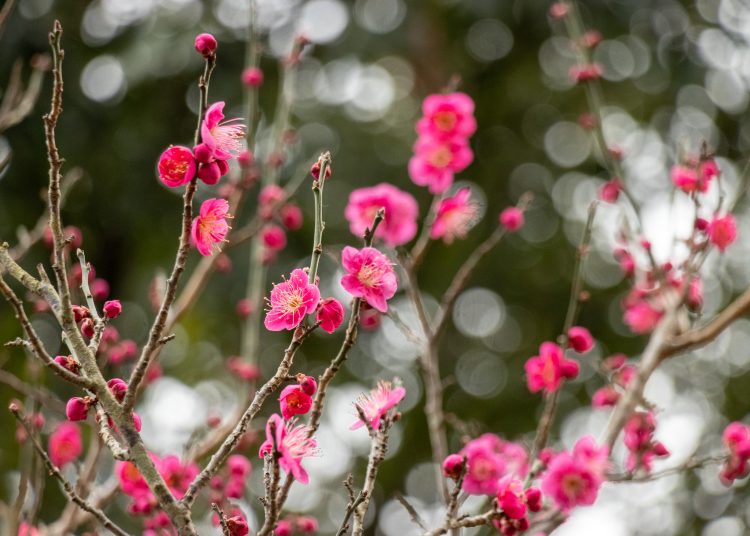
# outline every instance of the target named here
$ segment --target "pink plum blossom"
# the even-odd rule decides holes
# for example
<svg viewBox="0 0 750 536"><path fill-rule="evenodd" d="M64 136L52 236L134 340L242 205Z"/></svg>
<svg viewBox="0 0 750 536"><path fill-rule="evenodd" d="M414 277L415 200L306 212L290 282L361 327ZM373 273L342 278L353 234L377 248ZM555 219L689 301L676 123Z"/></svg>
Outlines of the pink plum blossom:
<svg viewBox="0 0 750 536"><path fill-rule="evenodd" d="M440 201L434 221L430 230L430 238L435 239L441 238L446 244L450 244L457 238L463 240L478 218L478 208L476 203L471 200L471 192L469 188L461 188L455 194Z"/></svg>
<svg viewBox="0 0 750 536"><path fill-rule="evenodd" d="M671 170L671 177L673 184L688 194L697 190L699 181L698 177L698 173L695 168L683 165L674 165Z"/></svg>
<svg viewBox="0 0 750 536"><path fill-rule="evenodd" d="M191 231L191 238L193 243L201 255L206 256L213 255L214 247L224 241L229 229L227 221L229 208L229 204L226 200L218 198L210 198L203 202L200 209L199 214L193 221Z"/></svg>
<svg viewBox="0 0 750 536"><path fill-rule="evenodd" d="M386 245L393 247L407 243L416 235L417 229L418 205L414 197L390 184L382 183L375 186L356 189L351 192L344 214L354 235L361 237L367 228L371 227L376 214L382 207L385 213L384 219L376 230L375 236L383 240Z"/></svg>
<svg viewBox="0 0 750 536"><path fill-rule="evenodd" d="M197 52L206 58L214 55L218 45L216 38L212 34L208 33L202 33L197 35L195 39L195 48Z"/></svg>
<svg viewBox="0 0 750 536"><path fill-rule="evenodd" d="M266 454L272 453L275 444L279 457L279 464L282 469L303 484L307 484L309 480L308 474L301 464L303 458L317 455L317 442L309 436L309 428L302 425L295 426L293 421L284 422L278 414L272 414L266 425L266 441L260 446L259 455L262 459Z"/></svg>
<svg viewBox="0 0 750 536"><path fill-rule="evenodd" d="M455 454L449 454L444 460L442 466L443 475L448 478L456 480L460 477L464 461L463 455Z"/></svg>
<svg viewBox="0 0 750 536"><path fill-rule="evenodd" d="M57 425L54 431L50 434L48 448L50 459L55 466L62 468L79 457L83 450L80 428L75 423L64 421Z"/></svg>
<svg viewBox="0 0 750 536"><path fill-rule="evenodd" d="M501 212L499 219L500 224L509 232L514 232L520 229L524 224L524 213L519 207L508 207Z"/></svg>
<svg viewBox="0 0 750 536"><path fill-rule="evenodd" d="M569 329L567 334L569 346L579 353L585 353L592 349L594 345L594 340L590 333L585 327L575 326Z"/></svg>
<svg viewBox="0 0 750 536"><path fill-rule="evenodd" d="M320 299L320 292L317 285L309 283L307 273L301 269L295 269L291 274L289 279L279 284L275 284L270 296L270 308L267 313L264 322L265 327L271 331L277 331L293 329L300 325L305 316L315 311Z"/></svg>
<svg viewBox="0 0 750 536"><path fill-rule="evenodd" d="M711 243L717 247L722 252L737 239L737 227L735 219L730 213L722 217L718 217L714 219L709 223L707 231Z"/></svg>
<svg viewBox="0 0 750 536"><path fill-rule="evenodd" d="M87 417L89 409L92 403L88 397L84 398L78 397L71 397L66 404L66 415L69 421L78 421L85 420Z"/></svg>
<svg viewBox="0 0 750 536"><path fill-rule="evenodd" d="M168 187L173 188L181 186L190 182L196 174L196 163L192 152L189 148L181 146L171 146L161 154L157 166L160 180Z"/></svg>
<svg viewBox="0 0 750 536"><path fill-rule="evenodd" d="M459 92L445 94L433 94L426 97L423 102L422 107L423 117L417 122L416 129L420 136L427 136L439 139L467 138L474 134L477 125L474 116L474 102L467 94Z"/></svg>
<svg viewBox="0 0 750 536"><path fill-rule="evenodd" d="M547 393L551 393L557 390L564 379L574 379L579 373L579 364L575 360L567 359L562 348L553 342L543 342L540 347L538 356L531 357L525 364L528 388L533 393L543 390Z"/></svg>
<svg viewBox="0 0 750 536"><path fill-rule="evenodd" d="M647 300L641 300L625 308L623 319L624 323L636 334L643 334L648 333L654 329L664 313L656 308Z"/></svg>
<svg viewBox="0 0 750 536"><path fill-rule="evenodd" d="M342 252L342 264L347 273L341 279L341 286L353 296L362 299L374 308L383 313L387 312L388 308L386 301L394 296L397 289L397 277L388 258L376 249L371 247L365 247L360 250L347 245Z"/></svg>
<svg viewBox="0 0 750 536"><path fill-rule="evenodd" d="M607 467L608 450L606 446L598 448L591 437L584 437L578 441L571 452L564 451L554 456L542 478L542 491L555 502L556 506L565 512L577 506L593 504L597 497L599 488L605 479L605 474Z"/></svg>
<svg viewBox="0 0 750 536"><path fill-rule="evenodd" d="M116 318L121 314L122 310L122 306L120 300L111 300L104 303L103 308L103 312L106 317L110 319Z"/></svg>
<svg viewBox="0 0 750 536"><path fill-rule="evenodd" d="M493 434L485 434L468 442L458 454L462 457L466 457L467 465L462 489L467 493L477 495L494 495L498 493L500 479L507 475L523 478L528 471L528 456L524 448L520 445L506 441Z"/></svg>
<svg viewBox="0 0 750 536"><path fill-rule="evenodd" d="M453 184L454 174L462 171L473 162L473 153L465 139L459 139L441 140L436 138L424 136L418 139L414 147L414 156L409 160L408 169L410 177L415 184L428 187L429 191L434 194L439 194L444 192Z"/></svg>
<svg viewBox="0 0 750 536"><path fill-rule="evenodd" d="M731 485L734 480L746 477L750 472L750 466L748 462L750 461L750 429L746 424L736 421L729 424L725 429L723 433L723 441L729 452L729 457L722 468L720 475L721 481L727 485Z"/></svg>
<svg viewBox="0 0 750 536"><path fill-rule="evenodd" d="M615 203L619 197L620 192L623 188L622 184L620 180L616 178L614 178L604 184L599 191L599 198L604 201L610 203Z"/></svg>
<svg viewBox="0 0 750 536"><path fill-rule="evenodd" d="M313 400L311 395L306 392L300 385L288 385L282 391L279 398L281 412L284 419L288 420L297 415L303 415L309 412L312 406Z"/></svg>
<svg viewBox="0 0 750 536"><path fill-rule="evenodd" d="M242 141L245 135L245 127L240 122L239 118L223 122L224 117L223 110L225 103L220 101L209 106L205 113L201 128L201 137L202 141L210 150L214 159L219 160L227 160L238 154L242 147Z"/></svg>
<svg viewBox="0 0 750 536"><path fill-rule="evenodd" d="M371 390L369 394L362 394L355 403L362 411L362 412L367 419L371 428L376 431L379 428L381 420L391 408L395 407L405 397L405 389L400 386L394 388L392 382L380 380L375 389ZM358 429L366 424L359 418L351 425L351 429Z"/></svg>
<svg viewBox="0 0 750 536"><path fill-rule="evenodd" d="M333 333L341 324L343 321L345 313L343 305L339 301L334 298L327 298L320 301L316 314L316 322L320 323L320 328L329 333Z"/></svg>
<svg viewBox="0 0 750 536"><path fill-rule="evenodd" d="M260 87L263 83L264 79L264 75L263 71L259 68L255 67L250 67L242 71L241 78L243 84L247 87L255 88Z"/></svg>

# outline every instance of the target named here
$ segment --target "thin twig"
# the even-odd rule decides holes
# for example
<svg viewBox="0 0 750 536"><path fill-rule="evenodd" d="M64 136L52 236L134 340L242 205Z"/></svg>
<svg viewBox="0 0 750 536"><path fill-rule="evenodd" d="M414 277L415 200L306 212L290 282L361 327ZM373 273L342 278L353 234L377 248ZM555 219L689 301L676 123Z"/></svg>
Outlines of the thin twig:
<svg viewBox="0 0 750 536"><path fill-rule="evenodd" d="M60 484L64 492L69 498L73 502L86 511L92 514L104 527L117 536L129 536L126 532L109 519L104 512L94 507L78 495L71 484L64 477L53 463L37 440L24 418L19 409L15 404L11 404L9 409L16 419L25 429L29 438L40 457L43 461L48 471Z"/></svg>
<svg viewBox="0 0 750 536"><path fill-rule="evenodd" d="M417 525L424 531L428 531L426 524L412 504L410 504L406 498L400 493L396 493L395 496L396 500L401 504L408 513L412 521Z"/></svg>
<svg viewBox="0 0 750 536"><path fill-rule="evenodd" d="M221 527L223 536L232 536L229 528L227 524L225 515L220 506L215 502L211 502L211 509L215 512L218 517L219 522Z"/></svg>

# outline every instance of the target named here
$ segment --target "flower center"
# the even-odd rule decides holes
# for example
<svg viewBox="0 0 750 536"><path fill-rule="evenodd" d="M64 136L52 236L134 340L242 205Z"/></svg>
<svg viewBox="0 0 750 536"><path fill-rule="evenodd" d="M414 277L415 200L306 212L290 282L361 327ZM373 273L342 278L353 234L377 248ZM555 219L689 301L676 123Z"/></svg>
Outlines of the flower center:
<svg viewBox="0 0 750 536"><path fill-rule="evenodd" d="M455 125L457 121L456 113L449 111L443 111L435 113L434 118L434 122L436 126L440 129L444 131L448 131L452 129Z"/></svg>
<svg viewBox="0 0 750 536"><path fill-rule="evenodd" d="M450 164L453 155L449 148L443 145L442 145L435 149L429 156L429 160L432 165L438 168L443 168Z"/></svg>
<svg viewBox="0 0 750 536"><path fill-rule="evenodd" d="M381 272L380 268L372 264L364 264L360 269L357 275L357 279L364 285L371 288L378 286L380 282Z"/></svg>
<svg viewBox="0 0 750 536"><path fill-rule="evenodd" d="M293 313L297 311L304 304L304 300L299 291L298 290L289 294L286 299L284 303L284 308L285 312L289 313Z"/></svg>
<svg viewBox="0 0 750 536"><path fill-rule="evenodd" d="M564 476L561 481L561 487L565 495L571 498L577 497L582 489L583 487L583 482L579 475L574 474L570 474Z"/></svg>

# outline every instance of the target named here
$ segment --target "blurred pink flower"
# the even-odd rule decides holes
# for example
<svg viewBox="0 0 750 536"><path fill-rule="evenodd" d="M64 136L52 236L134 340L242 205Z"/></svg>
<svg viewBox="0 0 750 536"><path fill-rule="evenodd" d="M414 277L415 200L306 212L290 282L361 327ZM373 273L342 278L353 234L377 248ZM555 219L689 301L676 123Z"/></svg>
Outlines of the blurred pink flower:
<svg viewBox="0 0 750 536"><path fill-rule="evenodd" d="M350 226L350 231L360 238L372 224L375 216L379 209L383 208L386 216L376 230L375 236L383 240L386 245L393 247L407 243L415 236L417 229L418 205L414 197L390 184L382 183L375 186L356 189L351 192L344 214Z"/></svg>
<svg viewBox="0 0 750 536"><path fill-rule="evenodd" d="M718 217L714 219L709 223L707 231L710 241L722 252L737 239L737 227L735 219L732 214L728 214L722 217Z"/></svg>
<svg viewBox="0 0 750 536"><path fill-rule="evenodd" d="M543 342L540 347L538 356L531 357L525 364L528 388L533 393L543 390L547 393L551 393L557 390L564 379L574 379L579 373L579 364L575 360L567 359L562 348L553 342Z"/></svg>
<svg viewBox="0 0 750 536"><path fill-rule="evenodd" d="M429 191L434 194L444 193L453 183L455 173L462 171L473 162L473 153L466 140L462 139L441 140L433 137L421 136L416 142L414 148L414 156L410 159L408 167L409 175L415 184L428 187Z"/></svg>
<svg viewBox="0 0 750 536"><path fill-rule="evenodd" d="M264 322L265 327L271 331L289 330L298 327L305 316L315 311L321 296L317 285L308 283L308 274L303 269L295 269L291 274L289 279L279 284L275 284L270 294L270 308L267 312Z"/></svg>
<svg viewBox="0 0 750 536"><path fill-rule="evenodd" d="M347 246L342 250L342 264L347 273L341 279L341 286L353 296L361 298L374 308L383 313L387 312L388 308L386 301L394 296L397 289L397 277L388 258L376 249L371 247L365 247L360 250Z"/></svg>
<svg viewBox="0 0 750 536"><path fill-rule="evenodd" d="M241 149L245 134L245 127L238 118L223 122L224 117L223 110L225 103L220 101L209 106L205 113L201 128L201 140L211 151L213 158L217 160L227 160L237 155Z"/></svg>
<svg viewBox="0 0 750 536"><path fill-rule="evenodd" d="M391 408L395 407L405 397L405 389L400 386L394 388L392 382L380 380L377 387L368 394L361 395L355 403L362 411L364 415L368 420L371 428L376 431L379 428L381 420ZM366 424L359 418L352 424L351 429L358 429Z"/></svg>
<svg viewBox="0 0 750 536"><path fill-rule="evenodd" d="M564 451L553 457L546 471L542 477L542 491L555 502L556 506L562 510L567 511L577 506L593 504L597 497L599 488L605 479L605 474L607 467L608 450L606 446L598 448L591 437L584 437L578 441L571 452Z"/></svg>
<svg viewBox="0 0 750 536"><path fill-rule="evenodd" d="M193 221L191 231L191 237L193 243L201 255L206 256L212 255L215 245L221 244L224 240L229 230L229 226L226 220L228 216L229 205L226 200L218 198L211 198L203 202L200 209L199 214Z"/></svg>
<svg viewBox="0 0 750 536"><path fill-rule="evenodd" d="M474 134L477 125L474 116L474 102L467 94L459 92L444 94L433 94L426 97L423 102L422 107L423 117L416 123L416 130L420 136L429 136L440 139L467 138Z"/></svg>
<svg viewBox="0 0 750 536"><path fill-rule="evenodd" d="M456 238L461 239L465 238L468 232L478 220L478 208L476 203L471 200L471 192L469 188L461 188L452 197L448 197L440 201L435 219L430 230L430 238L435 239L441 238L447 244L451 244Z"/></svg>
<svg viewBox="0 0 750 536"><path fill-rule="evenodd" d="M64 421L59 423L53 432L49 436L48 448L50 459L55 466L62 468L79 457L83 450L81 434L79 426L71 422Z"/></svg>

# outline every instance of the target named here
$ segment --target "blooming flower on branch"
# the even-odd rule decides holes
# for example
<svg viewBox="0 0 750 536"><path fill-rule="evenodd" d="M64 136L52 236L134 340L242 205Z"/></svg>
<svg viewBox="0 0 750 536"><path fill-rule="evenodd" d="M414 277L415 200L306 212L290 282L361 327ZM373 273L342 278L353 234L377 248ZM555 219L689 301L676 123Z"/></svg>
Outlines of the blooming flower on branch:
<svg viewBox="0 0 750 536"><path fill-rule="evenodd" d="M729 457L722 469L720 475L721 480L727 485L731 485L734 480L746 477L750 472L750 466L748 462L750 461L750 429L746 424L736 421L729 424L725 429L723 433L723 441L729 452Z"/></svg>
<svg viewBox="0 0 750 536"><path fill-rule="evenodd" d="M414 147L415 155L409 160L408 169L410 177L415 184L428 187L429 191L434 194L444 193L453 183L455 173L462 171L473 162L473 153L467 142L461 139L442 140L430 137L424 136L418 139Z"/></svg>
<svg viewBox="0 0 750 536"><path fill-rule="evenodd" d="M345 312L342 304L334 298L327 298L320 301L316 314L316 322L320 322L320 328L329 333L333 333L341 324L343 321Z"/></svg>
<svg viewBox="0 0 750 536"><path fill-rule="evenodd" d="M374 308L383 313L387 312L388 308L386 301L394 296L397 289L397 277L388 258L376 249L371 247L365 247L360 250L348 246L343 249L342 256L342 264L347 273L342 277L341 282L342 287L353 296L362 299Z"/></svg>
<svg viewBox="0 0 750 536"><path fill-rule="evenodd" d="M430 230L430 238L435 239L441 238L447 244L451 244L456 238L463 239L478 220L479 212L477 204L471 200L471 192L469 188L461 188L452 196L440 201L435 219Z"/></svg>
<svg viewBox="0 0 750 536"><path fill-rule="evenodd" d="M418 205L413 196L387 183L382 183L375 186L356 189L351 192L344 214L354 235L361 237L372 224L376 214L382 207L385 213L384 219L376 230L375 237L382 239L386 245L393 247L407 243L416 235L417 229Z"/></svg>
<svg viewBox="0 0 750 536"><path fill-rule="evenodd" d="M181 146L171 146L163 152L159 159L157 166L160 180L168 187L173 188L181 186L190 182L195 175L196 171L196 163L192 152L189 148Z"/></svg>
<svg viewBox="0 0 750 536"><path fill-rule="evenodd" d="M272 414L266 425L266 441L261 445L258 456L262 458L267 454L272 453L275 447L279 457L279 464L282 469L304 485L310 481L308 475L301 463L303 458L318 455L316 440L308 436L309 428L302 425L295 426L294 421L284 422L278 414Z"/></svg>
<svg viewBox="0 0 750 536"><path fill-rule="evenodd" d="M722 217L718 217L714 219L709 223L707 231L711 243L717 247L722 252L737 239L737 227L736 222L732 214L728 214Z"/></svg>
<svg viewBox="0 0 750 536"><path fill-rule="evenodd" d="M299 326L305 316L315 311L320 299L320 292L317 285L308 283L308 274L303 269L295 269L291 274L289 279L279 284L275 284L270 296L270 308L267 312L264 322L265 327L271 331L277 331L293 329Z"/></svg>
<svg viewBox="0 0 750 536"><path fill-rule="evenodd" d="M218 198L211 198L202 203L199 214L193 221L191 231L192 242L203 256L210 256L214 251L214 246L223 242L229 230L229 226L227 222L229 208L229 204L226 200Z"/></svg>
<svg viewBox="0 0 750 536"><path fill-rule="evenodd" d="M405 389L400 386L394 388L392 382L384 381L378 381L378 386L368 394L362 394L354 404L360 408L367 419L371 428L376 431L379 428L381 420L391 408L395 407L405 397ZM351 429L358 429L366 424L359 418L352 424Z"/></svg>
<svg viewBox="0 0 750 536"><path fill-rule="evenodd" d="M474 134L476 130L476 121L474 117L474 102L467 94L459 92L445 94L433 94L426 97L423 102L422 107L423 117L417 122L416 129L420 136L429 136L440 139L467 138Z"/></svg>
<svg viewBox="0 0 750 536"><path fill-rule="evenodd" d="M224 117L223 110L225 103L220 101L209 106L205 113L201 128L201 140L211 151L213 158L217 160L227 160L237 155L242 147L242 141L245 135L245 126L239 122L242 120L238 118L223 122Z"/></svg>
<svg viewBox="0 0 750 536"><path fill-rule="evenodd" d="M523 447L515 443L506 441L493 434L485 434L468 442L459 453L462 458L466 457L467 465L462 489L467 493L475 495L493 495L498 494L500 479L507 475L523 478L528 471L528 455Z"/></svg>
<svg viewBox="0 0 750 536"><path fill-rule="evenodd" d="M593 504L597 497L599 488L604 481L607 467L608 450L606 446L598 448L591 437L584 437L577 442L571 452L563 451L552 458L547 469L542 478L542 490L546 496L550 497L559 509L567 511L577 506Z"/></svg>
<svg viewBox="0 0 750 536"><path fill-rule="evenodd" d="M550 342L545 342L540 346L539 355L530 358L525 365L529 390L533 393L543 390L547 393L552 393L560 387L563 379L573 379L578 375L579 365L575 360L567 359L562 348L557 344Z"/></svg>
<svg viewBox="0 0 750 536"><path fill-rule="evenodd" d="M49 443L48 447L50 459L55 466L62 468L79 457L83 449L80 428L72 422L62 421L49 436Z"/></svg>
<svg viewBox="0 0 750 536"><path fill-rule="evenodd" d="M524 224L524 213L519 207L508 207L501 212L499 219L500 224L509 232L514 232L520 229Z"/></svg>

